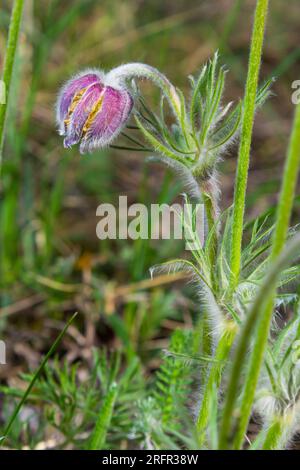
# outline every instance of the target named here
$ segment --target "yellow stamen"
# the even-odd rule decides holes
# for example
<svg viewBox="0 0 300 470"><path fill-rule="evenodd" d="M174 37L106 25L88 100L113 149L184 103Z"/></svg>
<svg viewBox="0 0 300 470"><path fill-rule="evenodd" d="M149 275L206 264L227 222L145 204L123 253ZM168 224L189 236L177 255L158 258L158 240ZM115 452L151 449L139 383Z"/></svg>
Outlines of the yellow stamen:
<svg viewBox="0 0 300 470"><path fill-rule="evenodd" d="M72 113L73 113L77 105L85 91L86 91L87 87L83 88L75 94L71 103L69 107L66 119L64 120L65 128L66 126L66 129L70 122Z"/></svg>
<svg viewBox="0 0 300 470"><path fill-rule="evenodd" d="M103 93L102 93L99 99L95 104L92 109L83 127L82 135L84 135L88 130L90 128L98 113L101 109L103 101Z"/></svg>

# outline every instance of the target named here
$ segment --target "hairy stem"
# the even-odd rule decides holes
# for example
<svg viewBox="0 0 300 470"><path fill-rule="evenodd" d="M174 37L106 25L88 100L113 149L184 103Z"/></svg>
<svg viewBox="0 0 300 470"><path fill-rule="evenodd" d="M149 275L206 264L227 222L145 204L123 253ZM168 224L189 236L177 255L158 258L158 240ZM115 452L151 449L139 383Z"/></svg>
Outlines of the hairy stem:
<svg viewBox="0 0 300 470"><path fill-rule="evenodd" d="M2 79L4 84L4 103L0 103L0 163L1 165L4 139L5 124L6 120L8 106L9 94L12 76L13 68L16 52L19 33L22 14L24 2L24 0L15 0L14 3L10 21L9 31L5 58L3 71L3 75Z"/></svg>
<svg viewBox="0 0 300 470"><path fill-rule="evenodd" d="M289 145L285 167L281 193L278 208L272 248L271 258L275 260L281 252L287 237L298 175L300 160L300 104L298 104L296 110L293 128ZM274 306L274 300L276 292L274 287L267 300L265 308L258 322L257 333L255 337L253 349L250 357L249 370L247 376L241 404L243 411L238 427L234 447L239 448L242 444L247 427L250 415L260 371L263 361L268 340L270 327Z"/></svg>
<svg viewBox="0 0 300 470"><path fill-rule="evenodd" d="M236 418L244 419L244 412L246 415L246 426L248 422L249 414L243 405L237 409L237 402L239 397L241 377L245 366L248 350L254 329L257 323L257 319L265 312L266 302L274 288L278 276L288 263L298 254L300 246L300 234L297 234L289 243L285 249L271 265L268 273L265 277L255 298L251 308L248 313L240 334L236 348L228 385L220 430L219 449L227 449L234 440L235 447L237 447L237 437L235 432L236 426ZM243 427L242 442L247 428ZM239 430L242 428L239 421ZM258 363L256 368L260 369ZM253 400L252 395L251 405ZM240 436L239 439L238 443L240 443Z"/></svg>
<svg viewBox="0 0 300 470"><path fill-rule="evenodd" d="M225 330L219 341L214 357L215 361L212 365L208 376L201 404L196 423L196 428L198 436L198 441L199 449L203 445L205 438L207 425L209 418L210 403L213 392L213 388L219 389L221 381L223 367L231 348L236 332L236 324L229 322L225 325Z"/></svg>
<svg viewBox="0 0 300 470"><path fill-rule="evenodd" d="M115 81L119 83L125 82L133 78L142 79L146 79L150 80L158 86L163 92L169 101L172 108L173 108L175 115L180 116L181 112L181 102L175 87L173 85L160 71L153 67L146 64L140 63L130 63L119 66L113 69L108 73L107 78L108 83L111 81Z"/></svg>
<svg viewBox="0 0 300 470"><path fill-rule="evenodd" d="M277 448L278 444L282 431L282 421L281 417L275 417L272 422L268 430L264 441L262 445L262 449L265 450L273 450Z"/></svg>
<svg viewBox="0 0 300 470"><path fill-rule="evenodd" d="M205 236L205 242L209 244L208 249L208 253L210 262L211 270L211 285L216 289L215 280L215 274L216 258L218 250L218 225L217 221L219 209L218 208L217 188L213 177L207 180L199 182L199 186L202 196L205 209L207 228Z"/></svg>
<svg viewBox="0 0 300 470"><path fill-rule="evenodd" d="M241 253L246 191L250 154L250 150L255 110L255 104L261 60L263 43L268 5L268 0L258 0L255 13L253 33L252 34L250 54L245 94L241 133L235 186L233 210L233 226L231 244L231 268L230 291L234 290L238 282L240 272L241 258Z"/></svg>
<svg viewBox="0 0 300 470"><path fill-rule="evenodd" d="M296 187L298 176L300 160L300 104L298 104L295 111L295 117L288 150L282 185L277 214L276 223L272 248L272 258L274 259L278 256L282 249L286 240L288 232L291 216Z"/></svg>

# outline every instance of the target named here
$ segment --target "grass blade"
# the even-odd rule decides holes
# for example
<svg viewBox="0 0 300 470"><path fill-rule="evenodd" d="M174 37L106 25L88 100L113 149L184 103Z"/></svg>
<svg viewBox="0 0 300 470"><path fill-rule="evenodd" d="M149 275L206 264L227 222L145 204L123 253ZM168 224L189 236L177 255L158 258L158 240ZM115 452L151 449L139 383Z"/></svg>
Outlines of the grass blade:
<svg viewBox="0 0 300 470"><path fill-rule="evenodd" d="M76 313L72 315L72 316L63 329L54 342L38 368L31 381L18 405L16 407L6 427L4 432L4 436L1 437L0 444L1 445L7 436L17 416L30 393L35 383L41 374L48 360L55 351L60 342L65 334L68 328L73 321L77 315L77 311Z"/></svg>

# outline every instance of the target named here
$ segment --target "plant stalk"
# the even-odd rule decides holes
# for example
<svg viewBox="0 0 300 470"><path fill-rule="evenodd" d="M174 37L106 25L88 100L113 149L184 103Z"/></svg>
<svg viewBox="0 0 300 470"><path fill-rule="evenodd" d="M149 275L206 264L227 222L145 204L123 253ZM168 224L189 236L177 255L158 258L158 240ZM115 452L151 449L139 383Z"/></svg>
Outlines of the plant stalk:
<svg viewBox="0 0 300 470"><path fill-rule="evenodd" d="M277 448L282 432L283 427L282 425L282 421L281 417L274 417L272 422L268 430L264 441L262 445L262 450L274 450Z"/></svg>
<svg viewBox="0 0 300 470"><path fill-rule="evenodd" d="M298 104L296 110L294 122L287 154L281 193L278 207L271 256L271 260L276 260L283 248L288 234L289 225L292 212L293 203L298 176L300 160L300 104ZM240 448L242 444L250 416L256 388L266 349L274 306L274 299L276 294L275 285L267 300L266 307L258 321L257 332L254 341L253 349L250 357L249 368L243 393L241 406L243 410L239 423L234 445L234 448Z"/></svg>
<svg viewBox="0 0 300 470"><path fill-rule="evenodd" d="M208 376L201 404L196 423L196 428L198 436L198 443L200 449L205 441L206 429L209 418L210 405L214 387L219 388L221 382L222 372L224 365L232 346L236 333L236 324L227 321L224 332L219 341L214 357L215 361L212 365Z"/></svg>
<svg viewBox="0 0 300 470"><path fill-rule="evenodd" d="M268 6L268 0L258 0L256 6L253 31L252 35L248 71L245 93L242 121L240 143L238 155L238 162L235 185L233 212L233 226L231 244L231 266L230 291L233 292L238 283L240 273L241 259L241 254L246 193L250 154L250 150L255 110L255 103L256 99L264 36Z"/></svg>
<svg viewBox="0 0 300 470"><path fill-rule="evenodd" d="M244 416L244 412L247 416L246 420L246 428L249 419L249 414L243 405L237 409L237 402L239 397L241 377L244 370L250 343L254 329L257 323L258 318L262 315L265 310L266 302L274 288L278 276L282 269L299 253L300 243L300 233L292 239L284 250L271 265L268 273L265 277L255 298L251 308L248 313L240 334L238 339L228 385L220 430L219 445L219 449L228 449L234 440L235 447L239 447L236 444L237 439L235 431L236 429L236 417L241 418L241 409L242 411L242 419ZM242 437L242 442L246 431L245 427ZM251 404L252 406L253 396L252 398ZM239 429L241 429L240 422Z"/></svg>
<svg viewBox="0 0 300 470"><path fill-rule="evenodd" d="M24 0L15 0L13 6L10 22L6 52L4 64L3 73L2 79L4 83L4 102L2 105L0 102L0 165L2 161L2 156L4 140L5 127L8 105L10 88L11 84L14 61L15 61L16 52L23 9L24 4Z"/></svg>
<svg viewBox="0 0 300 470"><path fill-rule="evenodd" d="M218 214L219 210L218 208L217 189L216 184L211 177L208 181L200 181L199 184L200 191L202 195L206 218L206 225L207 225L205 237L205 242L209 243L209 247L208 254L210 262L211 270L211 284L216 291L217 289L215 278L216 258L218 251Z"/></svg>

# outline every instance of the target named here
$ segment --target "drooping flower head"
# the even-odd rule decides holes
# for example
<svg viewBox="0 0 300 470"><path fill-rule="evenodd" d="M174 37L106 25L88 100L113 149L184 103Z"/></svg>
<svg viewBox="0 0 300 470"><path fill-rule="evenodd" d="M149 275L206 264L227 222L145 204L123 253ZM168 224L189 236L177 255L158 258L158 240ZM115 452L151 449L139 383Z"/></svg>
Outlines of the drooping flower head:
<svg viewBox="0 0 300 470"><path fill-rule="evenodd" d="M64 136L64 147L70 147L76 144L80 143L80 153L90 152L96 148L101 148L110 144L114 138L118 135L129 118L133 105L133 99L129 91L115 80L112 87L106 80L106 76L103 72L96 70L87 70L70 79L63 87L59 95L57 103L57 122L59 129L59 133Z"/></svg>
<svg viewBox="0 0 300 470"><path fill-rule="evenodd" d="M106 74L100 70L90 69L82 72L71 79L62 87L57 102L57 122L60 134L65 136L64 141L65 148L80 143L80 153L92 152L95 148L101 148L110 144L118 135L126 123L132 110L134 102L133 98L134 90L130 81L134 78L151 80L160 88L168 100L175 114L179 114L181 104L175 88L164 75L154 68L148 65L139 63L128 63L115 68Z"/></svg>

